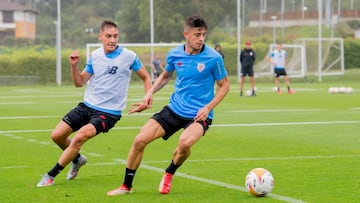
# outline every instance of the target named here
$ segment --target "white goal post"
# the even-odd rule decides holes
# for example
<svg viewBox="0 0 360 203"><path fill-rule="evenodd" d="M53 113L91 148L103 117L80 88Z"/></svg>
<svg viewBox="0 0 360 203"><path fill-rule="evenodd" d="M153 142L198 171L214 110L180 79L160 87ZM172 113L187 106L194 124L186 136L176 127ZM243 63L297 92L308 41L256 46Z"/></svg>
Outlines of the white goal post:
<svg viewBox="0 0 360 203"><path fill-rule="evenodd" d="M321 59L321 67L319 67L319 56L318 58L319 38L303 38L301 39L295 40L295 43L301 44L305 46L306 50L307 62L307 74L310 75L324 76L339 75L343 75L345 71L344 64L344 53L343 38L321 38L321 52L322 50Z"/></svg>

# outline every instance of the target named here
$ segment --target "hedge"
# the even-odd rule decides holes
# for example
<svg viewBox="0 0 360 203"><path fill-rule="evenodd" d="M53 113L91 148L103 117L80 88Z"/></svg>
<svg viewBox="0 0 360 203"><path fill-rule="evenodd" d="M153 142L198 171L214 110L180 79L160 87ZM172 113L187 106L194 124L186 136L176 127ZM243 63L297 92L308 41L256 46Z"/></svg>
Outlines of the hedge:
<svg viewBox="0 0 360 203"><path fill-rule="evenodd" d="M48 84L56 84L56 50L53 48L38 46L37 47L14 49L4 47L0 47L0 81L0 85L3 85L5 76L13 77L17 76L22 77L26 76L38 78L38 83L43 85ZM360 41L355 39L345 39L344 44L345 68L358 68L360 63L360 57L357 56L360 49ZM237 75L237 61L238 59L237 44L225 44L221 46L225 57L225 67L227 68L229 75ZM62 78L62 83L66 84L67 83L72 84L71 75L68 60L68 56L71 52L71 50L62 50L61 56ZM253 48L256 52L257 62L260 62L266 55L268 48L268 44L261 42L257 43L253 43ZM80 68L84 67L85 63L85 51L79 51L84 53L79 65ZM136 50L137 52L141 52L141 50ZM133 79L138 78L134 76ZM149 63L143 63L147 65ZM147 70L150 70L149 66Z"/></svg>

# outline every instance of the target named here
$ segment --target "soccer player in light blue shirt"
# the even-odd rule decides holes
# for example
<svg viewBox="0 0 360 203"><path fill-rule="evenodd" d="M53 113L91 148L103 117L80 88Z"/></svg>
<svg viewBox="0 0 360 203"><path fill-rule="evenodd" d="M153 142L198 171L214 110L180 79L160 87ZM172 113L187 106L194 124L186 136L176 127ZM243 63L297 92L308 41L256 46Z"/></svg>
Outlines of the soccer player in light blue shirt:
<svg viewBox="0 0 360 203"><path fill-rule="evenodd" d="M176 171L185 161L190 156L191 148L206 132L210 126L214 117L214 109L223 99L229 91L229 83L222 56L215 50L204 43L206 38L207 28L205 20L199 16L190 16L185 19L183 34L186 40L185 44L172 49L167 56L165 69L155 82L144 98L144 102L133 106L138 108L150 102L152 95L166 85L174 73L176 73L176 78L174 86L174 91L171 95L169 104L159 112L153 115L151 119L144 125L135 139L129 151L126 165L124 181L120 187L108 192L107 195L111 196L131 193L133 180L137 169L140 165L145 148L151 142L159 138L166 140L179 130L184 129L181 134L170 164L166 169L159 186L158 191L162 194L166 194L170 192L173 175Z"/></svg>

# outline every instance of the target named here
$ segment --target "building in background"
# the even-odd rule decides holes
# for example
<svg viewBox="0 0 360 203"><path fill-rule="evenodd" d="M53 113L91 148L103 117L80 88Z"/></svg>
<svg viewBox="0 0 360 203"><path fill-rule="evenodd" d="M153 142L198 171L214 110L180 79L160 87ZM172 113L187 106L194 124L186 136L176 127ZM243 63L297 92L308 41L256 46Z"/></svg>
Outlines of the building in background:
<svg viewBox="0 0 360 203"><path fill-rule="evenodd" d="M15 38L36 39L36 15L38 12L34 9L28 6L26 6L6 0L0 0L0 38L11 37Z"/></svg>

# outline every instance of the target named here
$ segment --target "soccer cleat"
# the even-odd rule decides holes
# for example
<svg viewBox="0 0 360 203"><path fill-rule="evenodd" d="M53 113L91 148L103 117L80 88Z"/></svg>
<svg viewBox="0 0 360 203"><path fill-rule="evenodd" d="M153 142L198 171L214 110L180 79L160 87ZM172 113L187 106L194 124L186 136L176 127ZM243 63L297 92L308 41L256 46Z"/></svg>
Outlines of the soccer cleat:
<svg viewBox="0 0 360 203"><path fill-rule="evenodd" d="M82 166L87 163L87 158L85 156L81 155L79 158L77 163L72 162L71 167L67 175L67 178L66 179L70 180L74 179L77 175L80 168Z"/></svg>
<svg viewBox="0 0 360 203"><path fill-rule="evenodd" d="M159 186L159 192L163 194L168 194L170 192L172 180L173 179L173 175L169 173L165 173L163 176Z"/></svg>
<svg viewBox="0 0 360 203"><path fill-rule="evenodd" d="M54 183L54 178L50 176L47 174L45 174L37 185L37 187L45 187L49 186L54 185L55 181Z"/></svg>
<svg viewBox="0 0 360 203"><path fill-rule="evenodd" d="M120 187L115 189L108 192L107 193L108 196L112 196L121 195L128 194L132 193L132 189L127 187L125 184L122 184Z"/></svg>
<svg viewBox="0 0 360 203"><path fill-rule="evenodd" d="M279 95L283 94L282 93L281 89L280 91L279 89L276 93Z"/></svg>
<svg viewBox="0 0 360 203"><path fill-rule="evenodd" d="M292 90L288 90L288 94L293 94L296 93Z"/></svg>

